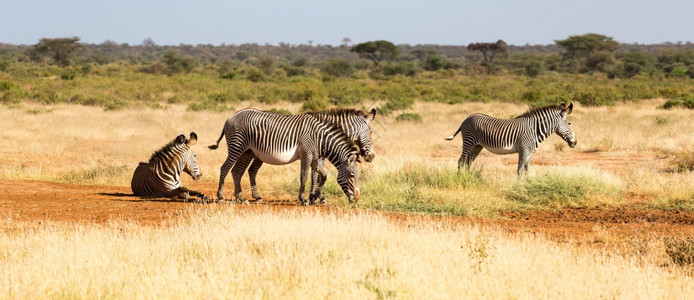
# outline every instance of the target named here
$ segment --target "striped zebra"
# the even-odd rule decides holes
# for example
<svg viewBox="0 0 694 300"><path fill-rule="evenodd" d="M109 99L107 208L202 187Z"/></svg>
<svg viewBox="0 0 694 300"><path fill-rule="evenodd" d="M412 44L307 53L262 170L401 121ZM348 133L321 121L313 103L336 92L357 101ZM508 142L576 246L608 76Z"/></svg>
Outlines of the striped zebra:
<svg viewBox="0 0 694 300"><path fill-rule="evenodd" d="M311 112L306 114L316 117L324 122L333 123L339 127L360 147L360 151L365 161L370 162L374 159L375 155L371 143L371 136L372 132L369 126L370 122L374 120L376 115L376 110L372 109L368 114L360 110L348 109L333 109L326 112ZM251 185L252 197L259 202L263 200L257 190L256 179L256 175L264 162L253 155L251 151L245 151L239 158L231 171L233 177L235 188L236 201L242 202L246 201L242 194L241 182L241 178L247 167ZM326 172L321 173L312 171L312 182L318 185L312 187L309 199L312 203L319 199L320 203L325 203L325 199L322 195L321 191L326 178L322 174ZM323 168L325 160L321 158L318 162L318 168Z"/></svg>
<svg viewBox="0 0 694 300"><path fill-rule="evenodd" d="M186 172L195 180L199 180L201 177L195 154L191 148L197 141L197 136L193 131L188 140L182 133L166 145L152 154L149 162L141 162L134 172L131 184L131 189L135 195L145 197L166 197L171 198L182 197L187 201L191 195L207 201L208 197L202 193L190 190L181 186L180 176L182 172Z"/></svg>
<svg viewBox="0 0 694 300"><path fill-rule="evenodd" d="M220 169L220 178L217 196L220 201L224 199L223 194L224 181L230 170L244 152L250 150L253 156L258 158L263 162L275 165L282 165L301 160L299 199L303 205L313 204L304 197L305 185L311 169L326 177L325 170L319 167L318 161L322 158L329 160L338 170L337 180L351 203L360 197L358 182L359 173L356 164L360 150L339 127L330 123L323 122L319 119L307 114L291 116L284 115L252 109L245 109L237 112L228 119L216 144L208 147L213 150L217 148L222 138L226 138L228 149L228 157ZM235 199L240 199L237 194Z"/></svg>
<svg viewBox="0 0 694 300"><path fill-rule="evenodd" d="M572 102L568 107L563 102L559 105L553 105L533 109L513 119L500 119L482 114L472 114L465 119L453 136L446 138L446 140L452 140L460 131L462 135L463 147L462 154L458 161L458 169L469 167L483 148L495 154L504 154L519 153L517 174L521 176L523 172L527 172L532 154L536 151L540 143L553 133L557 133L572 149L576 144L576 138L571 128L571 122L567 119L567 115L572 113L573 106Z"/></svg>

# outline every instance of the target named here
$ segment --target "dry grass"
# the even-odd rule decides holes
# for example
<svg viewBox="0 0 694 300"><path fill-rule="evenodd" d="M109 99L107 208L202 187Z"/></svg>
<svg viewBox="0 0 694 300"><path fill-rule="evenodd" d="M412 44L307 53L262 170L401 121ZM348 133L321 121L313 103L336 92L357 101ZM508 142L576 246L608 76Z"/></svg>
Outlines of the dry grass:
<svg viewBox="0 0 694 300"><path fill-rule="evenodd" d="M16 223L9 219L1 220L0 243L0 298L234 298L295 299L434 298L438 299L499 298L633 298L665 299L685 297L694 293L694 284L681 267L670 263L662 251L636 255L615 255L578 245L556 244L537 236L505 234L496 230L415 219L394 223L372 213L330 214L301 210L277 212L239 212L231 207L194 212L168 226L150 227L118 222L105 225L46 223Z"/></svg>

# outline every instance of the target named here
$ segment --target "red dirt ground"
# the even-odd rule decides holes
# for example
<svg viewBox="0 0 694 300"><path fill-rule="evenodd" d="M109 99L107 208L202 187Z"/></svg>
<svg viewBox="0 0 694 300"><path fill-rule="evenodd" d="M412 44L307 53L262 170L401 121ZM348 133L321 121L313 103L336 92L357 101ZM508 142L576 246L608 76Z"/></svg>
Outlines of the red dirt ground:
<svg viewBox="0 0 694 300"><path fill-rule="evenodd" d="M165 199L142 199L132 196L129 187L99 186L90 186L32 181L14 181L0 180L0 218L10 218L17 221L41 221L45 220L84 223L104 223L110 220L120 220L124 219L147 225L158 225L173 218L191 212L191 208L234 209L255 211L270 210L315 210L347 213L352 211L329 206L315 207L302 207L297 205L299 201L267 201L261 204L239 205L227 205L187 203ZM442 217L431 217L408 214L377 212L398 223L409 223L428 218L450 224L476 224L495 227L507 232L518 232L539 233L556 240L591 237L606 232L616 236L628 237L633 236L671 236L694 235L694 212L656 210L641 208L637 202L612 209L565 209L558 211L505 212L500 219L489 220L450 216Z"/></svg>

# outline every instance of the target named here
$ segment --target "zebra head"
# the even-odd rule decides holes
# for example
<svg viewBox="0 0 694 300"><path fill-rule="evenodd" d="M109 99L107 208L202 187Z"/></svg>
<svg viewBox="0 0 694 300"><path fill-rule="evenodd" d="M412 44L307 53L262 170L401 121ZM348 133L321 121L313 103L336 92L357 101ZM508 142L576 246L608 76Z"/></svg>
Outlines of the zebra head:
<svg viewBox="0 0 694 300"><path fill-rule="evenodd" d="M376 109L372 108L371 112L363 115L364 122L359 124L359 128L355 131L359 134L354 140L360 148L361 155L365 161L370 162L374 160L375 154L371 145L372 133L369 123L375 119L376 113Z"/></svg>
<svg viewBox="0 0 694 300"><path fill-rule="evenodd" d="M348 159L345 163L341 163L338 168L337 181L341 187L343 191L347 196L350 203L356 202L360 197L360 192L358 184L359 176L359 171L357 165L358 158L356 154L351 154Z"/></svg>
<svg viewBox="0 0 694 300"><path fill-rule="evenodd" d="M185 135L182 134L177 137L176 142L182 146L184 150L181 156L182 161L183 165L183 171L190 175L194 180L199 180L202 176L200 172L199 167L196 161L196 155L191 147L197 143L197 135L192 131L189 139L186 139Z"/></svg>
<svg viewBox="0 0 694 300"><path fill-rule="evenodd" d="M576 138L574 133L571 127L571 122L567 119L567 115L572 113L573 106L572 102L567 108L563 101L559 106L561 119L560 119L559 123L556 128L555 132L563 139L568 143L569 147L574 148L576 145Z"/></svg>

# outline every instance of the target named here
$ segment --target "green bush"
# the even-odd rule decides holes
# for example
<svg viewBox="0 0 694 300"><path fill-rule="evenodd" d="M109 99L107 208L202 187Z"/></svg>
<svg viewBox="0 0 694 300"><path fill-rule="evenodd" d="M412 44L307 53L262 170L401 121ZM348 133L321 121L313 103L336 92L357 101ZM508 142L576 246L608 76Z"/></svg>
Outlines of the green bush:
<svg viewBox="0 0 694 300"><path fill-rule="evenodd" d="M348 61L341 59L329 59L321 68L321 72L324 74L337 77L347 77L352 75L355 70L352 64Z"/></svg>
<svg viewBox="0 0 694 300"><path fill-rule="evenodd" d="M329 108L329 104L326 100L316 99L312 99L304 102L301 109L303 112L316 111L321 111L325 110Z"/></svg>
<svg viewBox="0 0 694 300"><path fill-rule="evenodd" d="M419 114L415 113L405 113L398 115L396 118L397 121L405 121L418 122L422 122L422 118Z"/></svg>

